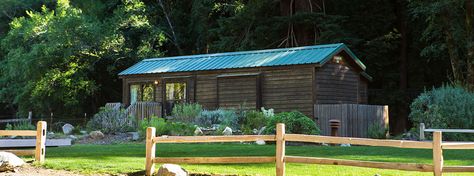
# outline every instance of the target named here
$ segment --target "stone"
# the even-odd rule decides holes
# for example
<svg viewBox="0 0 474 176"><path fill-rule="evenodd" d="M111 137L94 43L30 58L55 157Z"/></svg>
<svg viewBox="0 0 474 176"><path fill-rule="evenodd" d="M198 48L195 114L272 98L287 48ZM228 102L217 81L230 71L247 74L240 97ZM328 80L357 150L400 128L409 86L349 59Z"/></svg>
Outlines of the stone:
<svg viewBox="0 0 474 176"><path fill-rule="evenodd" d="M70 136L66 137L72 140L77 140L78 138L77 137L73 135L68 135Z"/></svg>
<svg viewBox="0 0 474 176"><path fill-rule="evenodd" d="M82 130L81 129L80 134L85 135L87 134L87 131Z"/></svg>
<svg viewBox="0 0 474 176"><path fill-rule="evenodd" d="M259 135L263 135L264 132L266 128L266 126L263 127L259 129L257 134Z"/></svg>
<svg viewBox="0 0 474 176"><path fill-rule="evenodd" d="M329 144L325 143L320 144L323 146L329 146Z"/></svg>
<svg viewBox="0 0 474 176"><path fill-rule="evenodd" d="M195 131L194 132L195 137L196 136L200 136L204 134L200 127L196 127Z"/></svg>
<svg viewBox="0 0 474 176"><path fill-rule="evenodd" d="M256 141L256 144L259 145L264 145L267 143L263 140L260 140L260 139Z"/></svg>
<svg viewBox="0 0 474 176"><path fill-rule="evenodd" d="M100 131L91 131L89 134L92 139L102 139L106 136Z"/></svg>
<svg viewBox="0 0 474 176"><path fill-rule="evenodd" d="M180 166L175 164L163 164L159 169L157 175L158 176L189 176L188 171L187 171Z"/></svg>
<svg viewBox="0 0 474 176"><path fill-rule="evenodd" d="M349 144L342 144L339 146L344 147L351 147L351 145Z"/></svg>
<svg viewBox="0 0 474 176"><path fill-rule="evenodd" d="M228 136L228 135L232 135L232 129L230 127L226 127L223 131L222 134Z"/></svg>
<svg viewBox="0 0 474 176"><path fill-rule="evenodd" d="M74 131L74 126L70 125L72 124L67 123L66 124L62 126L63 133L67 135L72 133L73 129Z"/></svg>
<svg viewBox="0 0 474 176"><path fill-rule="evenodd" d="M15 171L15 167L19 167L25 164L25 162L14 154L9 152L0 152L0 172L6 172Z"/></svg>
<svg viewBox="0 0 474 176"><path fill-rule="evenodd" d="M139 133L137 132L128 132L129 135L131 135L131 139L135 141L138 140L139 140Z"/></svg>

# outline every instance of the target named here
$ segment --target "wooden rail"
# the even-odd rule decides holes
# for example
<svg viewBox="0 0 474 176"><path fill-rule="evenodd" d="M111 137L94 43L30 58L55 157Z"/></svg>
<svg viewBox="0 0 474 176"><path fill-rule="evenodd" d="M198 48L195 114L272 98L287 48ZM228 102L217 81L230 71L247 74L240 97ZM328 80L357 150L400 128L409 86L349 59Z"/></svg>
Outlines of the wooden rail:
<svg viewBox="0 0 474 176"><path fill-rule="evenodd" d="M47 123L43 121L39 121L37 124L37 129L36 131L30 130L0 130L0 136L36 136L36 141L35 150L1 150L3 151L10 152L20 156L31 155L35 155L35 160L40 163L44 163L45 157L45 151L46 147L45 145L46 139L46 135Z"/></svg>
<svg viewBox="0 0 474 176"><path fill-rule="evenodd" d="M313 135L289 134L285 134L285 124L277 124L276 129L276 135L246 135L224 136L177 136L155 137L155 128L150 127L147 129L146 146L146 175L152 175L154 172L155 163L190 163L194 164L215 163L275 163L276 167L275 171L277 176L285 176L285 162L298 163L351 166L362 167L385 169L390 169L425 172L433 172L435 176L441 176L443 172L474 172L474 166L443 166L443 149L474 149L474 143L452 142L443 143L442 138L442 132L436 130L433 134L434 138L432 142L409 141L403 140L383 140L360 138L340 137L336 137ZM363 161L312 157L290 156L285 156L285 145L286 141L299 142L322 143L347 144L371 146L376 146L405 148L432 149L433 153L433 164L403 163ZM157 143L196 143L225 142L258 141L256 140L272 141L276 141L276 151L275 156L230 157L156 157L155 153L156 151L155 147Z"/></svg>

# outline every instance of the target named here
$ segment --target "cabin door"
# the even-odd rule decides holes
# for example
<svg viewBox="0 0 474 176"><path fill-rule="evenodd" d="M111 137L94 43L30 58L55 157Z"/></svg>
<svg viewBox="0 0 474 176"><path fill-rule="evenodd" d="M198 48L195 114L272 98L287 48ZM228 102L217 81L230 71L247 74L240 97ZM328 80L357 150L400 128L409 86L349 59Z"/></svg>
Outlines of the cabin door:
<svg viewBox="0 0 474 176"><path fill-rule="evenodd" d="M187 102L188 93L187 88L188 84L184 81L175 81L173 82L166 82L165 84L164 99L165 97L164 106L164 114L166 115L170 115L175 104Z"/></svg>

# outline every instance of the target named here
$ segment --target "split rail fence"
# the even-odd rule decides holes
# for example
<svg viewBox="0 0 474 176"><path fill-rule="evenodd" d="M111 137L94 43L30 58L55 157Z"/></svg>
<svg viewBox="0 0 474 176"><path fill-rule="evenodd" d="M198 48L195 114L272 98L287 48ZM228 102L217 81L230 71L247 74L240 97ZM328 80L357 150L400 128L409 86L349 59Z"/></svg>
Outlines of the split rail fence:
<svg viewBox="0 0 474 176"><path fill-rule="evenodd" d="M46 135L47 123L44 121L38 121L36 131L32 130L0 130L0 136L35 136L36 138L36 145L34 150L0 150L0 151L9 152L13 153L19 156L26 156L33 155L35 156L35 160L39 162L39 163L43 163L45 160L46 139Z"/></svg>
<svg viewBox="0 0 474 176"><path fill-rule="evenodd" d="M460 142L446 143L442 143L442 132L438 131L434 132L434 137L432 142L413 141L401 140L385 140L361 138L321 136L317 135L285 134L285 124L277 124L276 135L245 135L223 136L176 136L156 137L155 128L151 127L147 128L146 147L146 175L152 175L154 172L154 167L155 163L191 163L195 164L212 163L276 163L276 176L285 176L285 163L298 163L351 166L372 168L404 170L409 171L433 172L435 176L441 176L443 172L474 172L474 166L443 166L443 149L474 149L474 143L464 143ZM291 156L285 155L285 143L288 141L297 142L320 143L345 144L358 145L391 147L425 149L432 149L433 153L433 164L400 163L386 162L363 161L313 157ZM248 142L257 140L272 141L276 141L276 152L275 156L230 157L156 157L156 143L201 143L224 142Z"/></svg>

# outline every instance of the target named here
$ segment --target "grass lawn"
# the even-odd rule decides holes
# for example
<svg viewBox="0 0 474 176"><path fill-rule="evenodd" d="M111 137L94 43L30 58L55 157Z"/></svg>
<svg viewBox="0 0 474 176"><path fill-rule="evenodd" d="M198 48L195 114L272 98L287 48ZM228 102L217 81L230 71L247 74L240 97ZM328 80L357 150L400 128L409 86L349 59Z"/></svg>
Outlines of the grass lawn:
<svg viewBox="0 0 474 176"><path fill-rule="evenodd" d="M75 171L86 174L101 173L117 174L120 173L136 173L144 170L145 154L145 144L115 144L113 145L76 145L69 147L47 148L45 167L55 169ZM432 160L432 150L414 149L404 149L381 147L336 147L314 146L287 146L286 155L323 157L372 161L423 163L431 164ZM157 144L157 155L165 157L190 156L272 156L275 152L275 145L269 145L260 146L251 144ZM411 172L394 170L388 170L340 166L297 164L287 163L286 167L287 175L307 175L330 176L337 175L372 176L377 173L383 176L392 175L432 175L432 173ZM193 172L250 175L274 175L274 164L206 164L204 165L181 165L185 168ZM474 165L474 150L444 150L445 165ZM445 174L448 175L474 175L474 173L458 173L456 174Z"/></svg>

